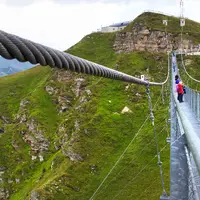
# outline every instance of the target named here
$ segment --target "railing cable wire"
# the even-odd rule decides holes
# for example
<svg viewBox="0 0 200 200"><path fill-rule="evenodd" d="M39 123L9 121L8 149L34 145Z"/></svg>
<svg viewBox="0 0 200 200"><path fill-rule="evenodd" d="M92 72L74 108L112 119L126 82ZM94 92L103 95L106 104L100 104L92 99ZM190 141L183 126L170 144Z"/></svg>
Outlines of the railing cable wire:
<svg viewBox="0 0 200 200"><path fill-rule="evenodd" d="M187 71L185 67L183 56L183 26L181 26L181 63L184 70L188 77L194 81L200 83L200 80L198 80L192 77Z"/></svg>
<svg viewBox="0 0 200 200"><path fill-rule="evenodd" d="M161 159L160 156L159 146L158 142L157 135L155 128L154 116L153 111L152 104L151 100L150 91L149 85L147 85L146 90L146 92L148 96L148 101L150 113L150 119L152 122L153 129L155 140L156 146L156 150L158 161L158 165L160 169L160 175L163 191L163 195L166 196L167 196L166 190L165 189L165 185L163 172Z"/></svg>
<svg viewBox="0 0 200 200"><path fill-rule="evenodd" d="M108 173L104 178L100 184L97 188L92 195L89 200L93 200L97 193L100 189L106 180L109 176L120 161L123 157L125 153L126 153L128 149L135 140L136 138L140 133L140 132L145 125L149 118L149 115L148 115L143 123L140 127L136 134L134 136L130 143L128 145L122 153L118 159ZM153 106L156 107L160 99L160 95L155 105Z"/></svg>

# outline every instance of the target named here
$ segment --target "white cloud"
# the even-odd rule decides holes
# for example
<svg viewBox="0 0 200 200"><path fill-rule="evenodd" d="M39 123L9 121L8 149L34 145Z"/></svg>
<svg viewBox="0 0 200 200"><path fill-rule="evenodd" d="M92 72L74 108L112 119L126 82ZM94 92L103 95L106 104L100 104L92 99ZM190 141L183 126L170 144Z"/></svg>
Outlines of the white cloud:
<svg viewBox="0 0 200 200"><path fill-rule="evenodd" d="M0 0L0 17L1 21L0 25L0 29L43 44L57 49L64 50L77 42L85 35L95 31L103 25L108 25L117 22L131 20L141 13L145 10L150 9L163 11L170 14L179 15L180 12L179 1L168 0L164 1L156 0L121 0L123 1L115 0L75 0L77 1L68 0ZM200 18L196 12L200 6L199 0L188 0L185 4L185 15L195 20L199 20Z"/></svg>

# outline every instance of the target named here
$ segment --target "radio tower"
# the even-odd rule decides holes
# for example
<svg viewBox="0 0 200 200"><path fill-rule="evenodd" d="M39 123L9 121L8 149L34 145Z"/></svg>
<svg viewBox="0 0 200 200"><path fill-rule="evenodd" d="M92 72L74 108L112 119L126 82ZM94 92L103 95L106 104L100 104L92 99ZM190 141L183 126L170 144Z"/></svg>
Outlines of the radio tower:
<svg viewBox="0 0 200 200"><path fill-rule="evenodd" d="M184 15L183 16L184 11L183 0L180 0L180 13L181 11L180 15L180 19L181 33L181 56L183 52L183 27L185 26L185 22Z"/></svg>
<svg viewBox="0 0 200 200"><path fill-rule="evenodd" d="M184 17L184 7L183 0L180 0L180 11L181 9L180 18L183 19Z"/></svg>

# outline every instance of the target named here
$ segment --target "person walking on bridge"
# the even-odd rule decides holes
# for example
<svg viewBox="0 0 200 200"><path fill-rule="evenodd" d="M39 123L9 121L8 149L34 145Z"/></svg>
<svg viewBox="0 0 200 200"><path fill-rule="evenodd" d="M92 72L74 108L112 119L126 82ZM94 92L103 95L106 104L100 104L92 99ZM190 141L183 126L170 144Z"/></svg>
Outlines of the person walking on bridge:
<svg viewBox="0 0 200 200"><path fill-rule="evenodd" d="M183 85L182 81L179 81L179 82L177 86L178 100L180 103L184 102L183 99L184 90L183 89Z"/></svg>
<svg viewBox="0 0 200 200"><path fill-rule="evenodd" d="M176 85L176 90L177 94L178 94L178 87L179 81L180 83L179 76L177 75L175 75L175 85L176 83L175 87ZM178 99L179 101L179 96L177 95L177 101Z"/></svg>

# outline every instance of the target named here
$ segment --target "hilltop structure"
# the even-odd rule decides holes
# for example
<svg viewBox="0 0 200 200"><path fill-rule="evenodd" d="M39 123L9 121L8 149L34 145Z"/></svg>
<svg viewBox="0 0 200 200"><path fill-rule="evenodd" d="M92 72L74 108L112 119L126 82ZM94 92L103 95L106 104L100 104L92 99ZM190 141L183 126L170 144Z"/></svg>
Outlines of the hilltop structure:
<svg viewBox="0 0 200 200"><path fill-rule="evenodd" d="M125 21L127 22L122 22L113 24L109 26L106 26L101 28L101 32L114 32L122 30L129 24L132 22L130 21Z"/></svg>

